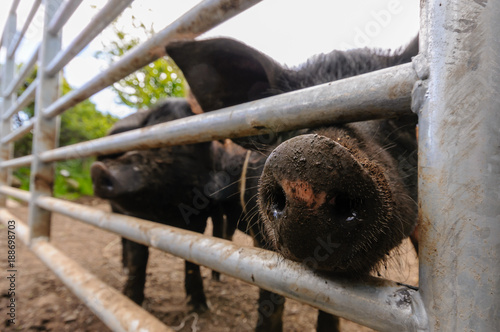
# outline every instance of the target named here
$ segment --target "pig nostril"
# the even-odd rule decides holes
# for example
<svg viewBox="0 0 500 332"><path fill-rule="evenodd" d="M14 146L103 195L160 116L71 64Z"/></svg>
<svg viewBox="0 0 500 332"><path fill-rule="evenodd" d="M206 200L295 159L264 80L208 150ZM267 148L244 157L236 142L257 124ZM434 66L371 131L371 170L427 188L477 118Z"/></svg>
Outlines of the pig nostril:
<svg viewBox="0 0 500 332"><path fill-rule="evenodd" d="M112 190L113 188L113 184L110 178L106 176L103 176L100 180L101 187L103 187L109 190Z"/></svg>
<svg viewBox="0 0 500 332"><path fill-rule="evenodd" d="M285 209L286 203L286 196L283 190L279 185L274 191L270 206L270 215L273 219L277 219L281 217L283 214L283 210Z"/></svg>
<svg viewBox="0 0 500 332"><path fill-rule="evenodd" d="M344 221L347 227L351 226L353 227L357 225L362 220L359 216L358 211L361 203L354 199L351 199L348 194L341 193L335 195L329 200L329 204L332 214L336 219L340 221Z"/></svg>

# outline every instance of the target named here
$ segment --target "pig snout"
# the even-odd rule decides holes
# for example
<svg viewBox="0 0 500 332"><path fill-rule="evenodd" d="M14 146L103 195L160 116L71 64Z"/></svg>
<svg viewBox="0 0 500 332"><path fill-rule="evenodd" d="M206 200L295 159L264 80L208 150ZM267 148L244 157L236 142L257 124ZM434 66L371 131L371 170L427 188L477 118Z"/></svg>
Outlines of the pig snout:
<svg viewBox="0 0 500 332"><path fill-rule="evenodd" d="M350 151L332 139L320 135L310 134L295 137L283 143L272 152L267 161L261 179L261 186L259 196L259 206L268 238L278 251L287 258L298 261L313 259L315 268L347 272L363 270L364 263L356 262L354 258L360 251L369 251L370 238L377 223L384 223L387 208L385 191L380 189L385 185L382 177L376 178Z"/></svg>
<svg viewBox="0 0 500 332"><path fill-rule="evenodd" d="M111 174L110 170L108 168L104 163L97 161L92 164L91 169L91 176L93 184L94 194L102 198L110 198L114 196L113 194L116 190L116 186L119 185L116 180Z"/></svg>

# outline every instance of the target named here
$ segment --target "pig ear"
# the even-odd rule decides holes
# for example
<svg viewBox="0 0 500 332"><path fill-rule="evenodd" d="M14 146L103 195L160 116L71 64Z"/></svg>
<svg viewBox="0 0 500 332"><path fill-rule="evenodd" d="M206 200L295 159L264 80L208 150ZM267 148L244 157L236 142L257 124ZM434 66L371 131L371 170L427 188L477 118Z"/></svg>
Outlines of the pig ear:
<svg viewBox="0 0 500 332"><path fill-rule="evenodd" d="M262 98L271 95L278 77L282 69L274 60L246 45L235 40L222 38L197 41L185 41L173 42L166 47L166 51L182 71L193 93L201 107L206 112Z"/></svg>
<svg viewBox="0 0 500 332"><path fill-rule="evenodd" d="M144 126L153 110L149 109L150 110L140 110L122 119L115 124L109 131L108 135L116 134L131 130L140 128Z"/></svg>

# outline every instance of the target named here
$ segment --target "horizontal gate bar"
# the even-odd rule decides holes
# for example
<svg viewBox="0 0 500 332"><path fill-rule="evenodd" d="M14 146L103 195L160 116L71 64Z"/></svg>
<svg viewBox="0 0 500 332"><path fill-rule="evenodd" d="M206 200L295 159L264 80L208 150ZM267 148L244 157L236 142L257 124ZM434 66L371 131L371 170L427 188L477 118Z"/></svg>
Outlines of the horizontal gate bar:
<svg viewBox="0 0 500 332"><path fill-rule="evenodd" d="M58 33L81 3L84 0L70 0L64 2L58 9L53 18L48 28L49 34L55 35Z"/></svg>
<svg viewBox="0 0 500 332"><path fill-rule="evenodd" d="M11 116L27 106L34 101L37 87L38 87L38 79L35 79L28 87L23 93L9 109L4 113L3 118L4 121L10 118Z"/></svg>
<svg viewBox="0 0 500 332"><path fill-rule="evenodd" d="M262 0L205 0L186 13L180 18L156 34L150 39L128 52L118 61L107 69L79 88L70 92L59 99L43 111L43 115L49 117L53 117L63 112L71 107L88 98L99 91L125 77L136 70L141 68L159 58L165 55L165 47L169 41L182 38L187 38L191 39L205 32L261 1Z"/></svg>
<svg viewBox="0 0 500 332"><path fill-rule="evenodd" d="M15 168L32 165L31 164L34 158L33 155L28 155L26 156L25 156L13 159L7 160L0 162L0 168Z"/></svg>
<svg viewBox="0 0 500 332"><path fill-rule="evenodd" d="M84 48L125 9L134 0L108 0L105 6L93 17L89 23L69 45L63 50L58 53L55 57L47 66L46 71L47 75L52 76L56 74L80 52Z"/></svg>
<svg viewBox="0 0 500 332"><path fill-rule="evenodd" d="M4 225L8 227L9 225L8 221L14 220L15 222L15 237L21 239L21 240L24 244L28 246L29 236L29 230L28 226L24 223L19 221L19 218L11 213L7 208L0 208L0 222L4 224Z"/></svg>
<svg viewBox="0 0 500 332"><path fill-rule="evenodd" d="M28 133L34 128L34 124L36 120L36 116L34 116L22 126L20 127L8 134L3 138L2 138L0 142L3 144L18 140L19 139Z"/></svg>
<svg viewBox="0 0 500 332"><path fill-rule="evenodd" d="M9 46L7 54L7 57L10 58L13 56L25 34L37 11L41 3L41 0L35 0L29 13L24 24L22 30L17 33Z"/></svg>
<svg viewBox="0 0 500 332"><path fill-rule="evenodd" d="M323 310L378 330L417 330L425 320L425 312L422 306L419 293L411 288L391 281L370 277L363 281L341 280L321 276L295 262L285 260L273 252L251 247L239 247L231 242L160 224L122 215L111 213L50 197L39 197L36 201L37 205L47 210L65 215L120 235L136 242L156 248L187 260L210 268L282 295L293 298Z"/></svg>
<svg viewBox="0 0 500 332"><path fill-rule="evenodd" d="M21 200L27 202L31 199L32 194L28 191L11 187L6 185L1 185L0 188L0 193L6 195L11 196L13 197Z"/></svg>
<svg viewBox="0 0 500 332"><path fill-rule="evenodd" d="M60 251L45 240L35 240L31 247L32 251L45 263L76 296L85 303L87 307L107 325L112 331L174 332L163 323L115 289L109 286L72 260L67 257Z"/></svg>
<svg viewBox="0 0 500 332"><path fill-rule="evenodd" d="M26 63L22 68L20 73L12 83L8 86L7 90L3 92L3 96L5 97L10 95L24 82L26 78L34 69L34 67L38 59L38 53L40 48L39 44L35 50L32 54L29 59Z"/></svg>
<svg viewBox="0 0 500 332"><path fill-rule="evenodd" d="M176 120L91 141L59 148L41 153L40 158L45 162L107 154L136 149L156 148L161 146L187 144L206 141L262 134L337 123L394 117L410 113L411 90L417 77L410 63L310 88L292 92L183 119Z"/></svg>

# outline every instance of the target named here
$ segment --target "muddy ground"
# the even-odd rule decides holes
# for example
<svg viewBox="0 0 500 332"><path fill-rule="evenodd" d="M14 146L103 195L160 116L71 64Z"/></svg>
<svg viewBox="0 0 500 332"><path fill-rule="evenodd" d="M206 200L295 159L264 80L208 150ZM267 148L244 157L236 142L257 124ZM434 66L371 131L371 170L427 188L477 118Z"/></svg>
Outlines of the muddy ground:
<svg viewBox="0 0 500 332"><path fill-rule="evenodd" d="M152 248L148 269L144 308L176 331L252 331L257 317L257 302L258 291L256 287L224 275L219 282L211 279L211 270L202 268L207 297L211 306L210 311L200 315L190 312L187 305L183 288L184 265L182 260ZM9 285L7 267L7 228L0 224L0 272L6 276L0 279L0 331L110 331L107 327L69 291L45 265L18 240L16 251L17 268L16 291L16 315L15 326L8 323L8 291ZM118 236L60 215L54 214L52 226L52 243L68 256L89 270L105 282L119 290L126 279L121 266L121 242ZM418 283L418 267L415 253L410 243L406 242L399 250L401 254L394 258L383 277L413 285ZM287 300L285 306L284 331L314 331L317 310L311 307L292 300ZM18 218L18 222L27 220L27 206L9 200L10 211ZM348 321L341 321L343 331L373 331ZM86 198L82 202L100 209L110 210L105 202L94 198ZM244 245L252 245L250 238L239 232L235 237L235 242Z"/></svg>

